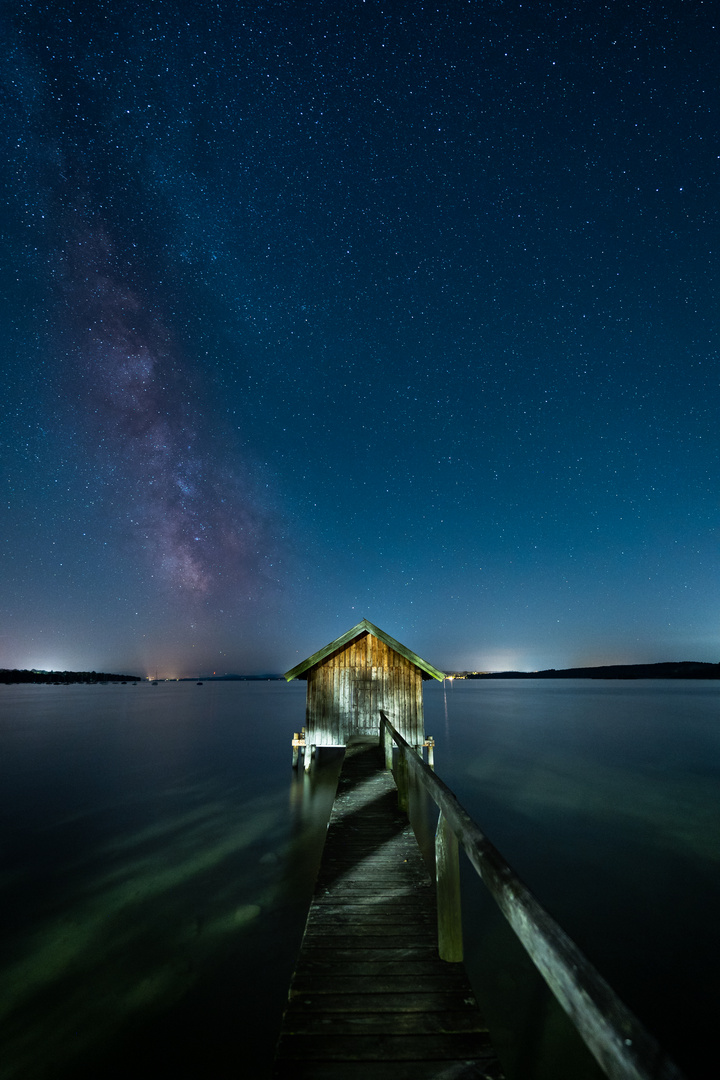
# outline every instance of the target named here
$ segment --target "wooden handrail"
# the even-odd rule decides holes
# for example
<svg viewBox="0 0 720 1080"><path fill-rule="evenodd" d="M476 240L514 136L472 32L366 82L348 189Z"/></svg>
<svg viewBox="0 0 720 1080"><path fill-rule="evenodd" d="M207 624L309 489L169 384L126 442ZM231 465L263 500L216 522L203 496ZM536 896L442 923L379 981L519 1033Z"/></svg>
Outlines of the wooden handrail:
<svg viewBox="0 0 720 1080"><path fill-rule="evenodd" d="M387 763L392 761L392 742L397 748L402 764L396 775L400 804L408 805L407 777L408 769L430 795L440 812L436 845L436 871L438 902L438 932L441 958L456 961L462 957L459 893L449 833L461 844L471 863L510 924L524 948L604 1072L612 1080L684 1080L683 1074L570 938L530 892L460 804L455 795L396 730L383 710L379 713ZM446 866L452 879L448 885Z"/></svg>

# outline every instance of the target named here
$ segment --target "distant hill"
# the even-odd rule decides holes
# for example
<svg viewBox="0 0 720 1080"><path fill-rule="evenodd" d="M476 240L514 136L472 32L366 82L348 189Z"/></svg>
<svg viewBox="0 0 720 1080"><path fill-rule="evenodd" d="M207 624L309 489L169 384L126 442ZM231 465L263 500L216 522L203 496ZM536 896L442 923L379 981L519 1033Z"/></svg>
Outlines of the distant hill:
<svg viewBox="0 0 720 1080"><path fill-rule="evenodd" d="M237 674L227 674L219 676L214 675L210 676L185 677L176 681L190 681L195 682L200 681L204 682L217 681L259 681L280 680L285 676L278 674L243 675Z"/></svg>
<svg viewBox="0 0 720 1080"><path fill-rule="evenodd" d="M464 677L468 679L552 679L575 678L610 679L720 679L720 664L686 661L684 662L667 662L651 664L614 665L561 669L550 669L530 672L512 671L480 673L466 673Z"/></svg>
<svg viewBox="0 0 720 1080"><path fill-rule="evenodd" d="M121 683L126 682L133 683L142 681L142 677L135 675L86 672L65 671L61 672L20 669L0 669L0 684L15 684L36 683L56 685L67 685L73 683L95 684L100 683Z"/></svg>

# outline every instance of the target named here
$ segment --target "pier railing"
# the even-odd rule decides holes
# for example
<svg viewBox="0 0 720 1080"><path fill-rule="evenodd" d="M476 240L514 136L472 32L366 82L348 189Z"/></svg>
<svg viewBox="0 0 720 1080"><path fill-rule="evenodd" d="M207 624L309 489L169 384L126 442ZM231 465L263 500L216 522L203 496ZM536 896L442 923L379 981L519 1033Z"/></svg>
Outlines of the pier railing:
<svg viewBox="0 0 720 1080"><path fill-rule="evenodd" d="M606 1075L613 1080L684 1080L681 1072L584 955L525 886L458 801L454 794L395 729L385 713L381 711L380 733L384 745L386 766L393 769L401 809L409 811L409 773L424 788L439 810L435 849L439 955L443 960L459 962L463 956L459 862L459 844L547 984Z"/></svg>

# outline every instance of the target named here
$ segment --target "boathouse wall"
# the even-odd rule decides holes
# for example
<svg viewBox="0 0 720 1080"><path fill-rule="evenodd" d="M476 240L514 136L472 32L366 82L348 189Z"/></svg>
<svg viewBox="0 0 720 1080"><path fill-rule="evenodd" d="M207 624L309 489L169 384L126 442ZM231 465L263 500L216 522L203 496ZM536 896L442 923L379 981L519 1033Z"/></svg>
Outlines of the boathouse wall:
<svg viewBox="0 0 720 1080"><path fill-rule="evenodd" d="M365 632L308 670L303 677L307 677L306 722L307 742L316 745L345 745L353 738L364 740L379 740L380 709L384 711L395 727L411 745L418 746L424 742L423 695L422 690L423 673L421 669L372 634Z"/></svg>

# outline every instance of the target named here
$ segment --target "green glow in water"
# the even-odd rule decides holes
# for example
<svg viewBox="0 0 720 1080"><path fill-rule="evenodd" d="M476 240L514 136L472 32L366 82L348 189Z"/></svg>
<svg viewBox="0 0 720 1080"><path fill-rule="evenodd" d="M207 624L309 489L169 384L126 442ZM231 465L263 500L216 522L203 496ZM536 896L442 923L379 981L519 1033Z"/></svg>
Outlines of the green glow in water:
<svg viewBox="0 0 720 1080"><path fill-rule="evenodd" d="M483 791L533 819L551 811L574 816L581 815L611 827L633 826L646 832L648 844L716 863L720 862L716 833L718 787L716 779L679 770L661 775L655 770L646 772L635 769L630 775L627 767L579 760L554 753L528 767L527 761L489 751L473 761L467 772L482 785Z"/></svg>
<svg viewBox="0 0 720 1080"><path fill-rule="evenodd" d="M186 993L233 938L246 933L278 895L280 871L278 859L244 858L253 845L276 846L284 841L284 805L275 798L257 798L241 806L216 799L189 813L183 813L113 838L69 868L57 912L14 943L17 959L4 970L0 993L0 1022L3 1026L3 1080L56 1076L63 1064L119 1032L132 1015L166 1007Z"/></svg>

